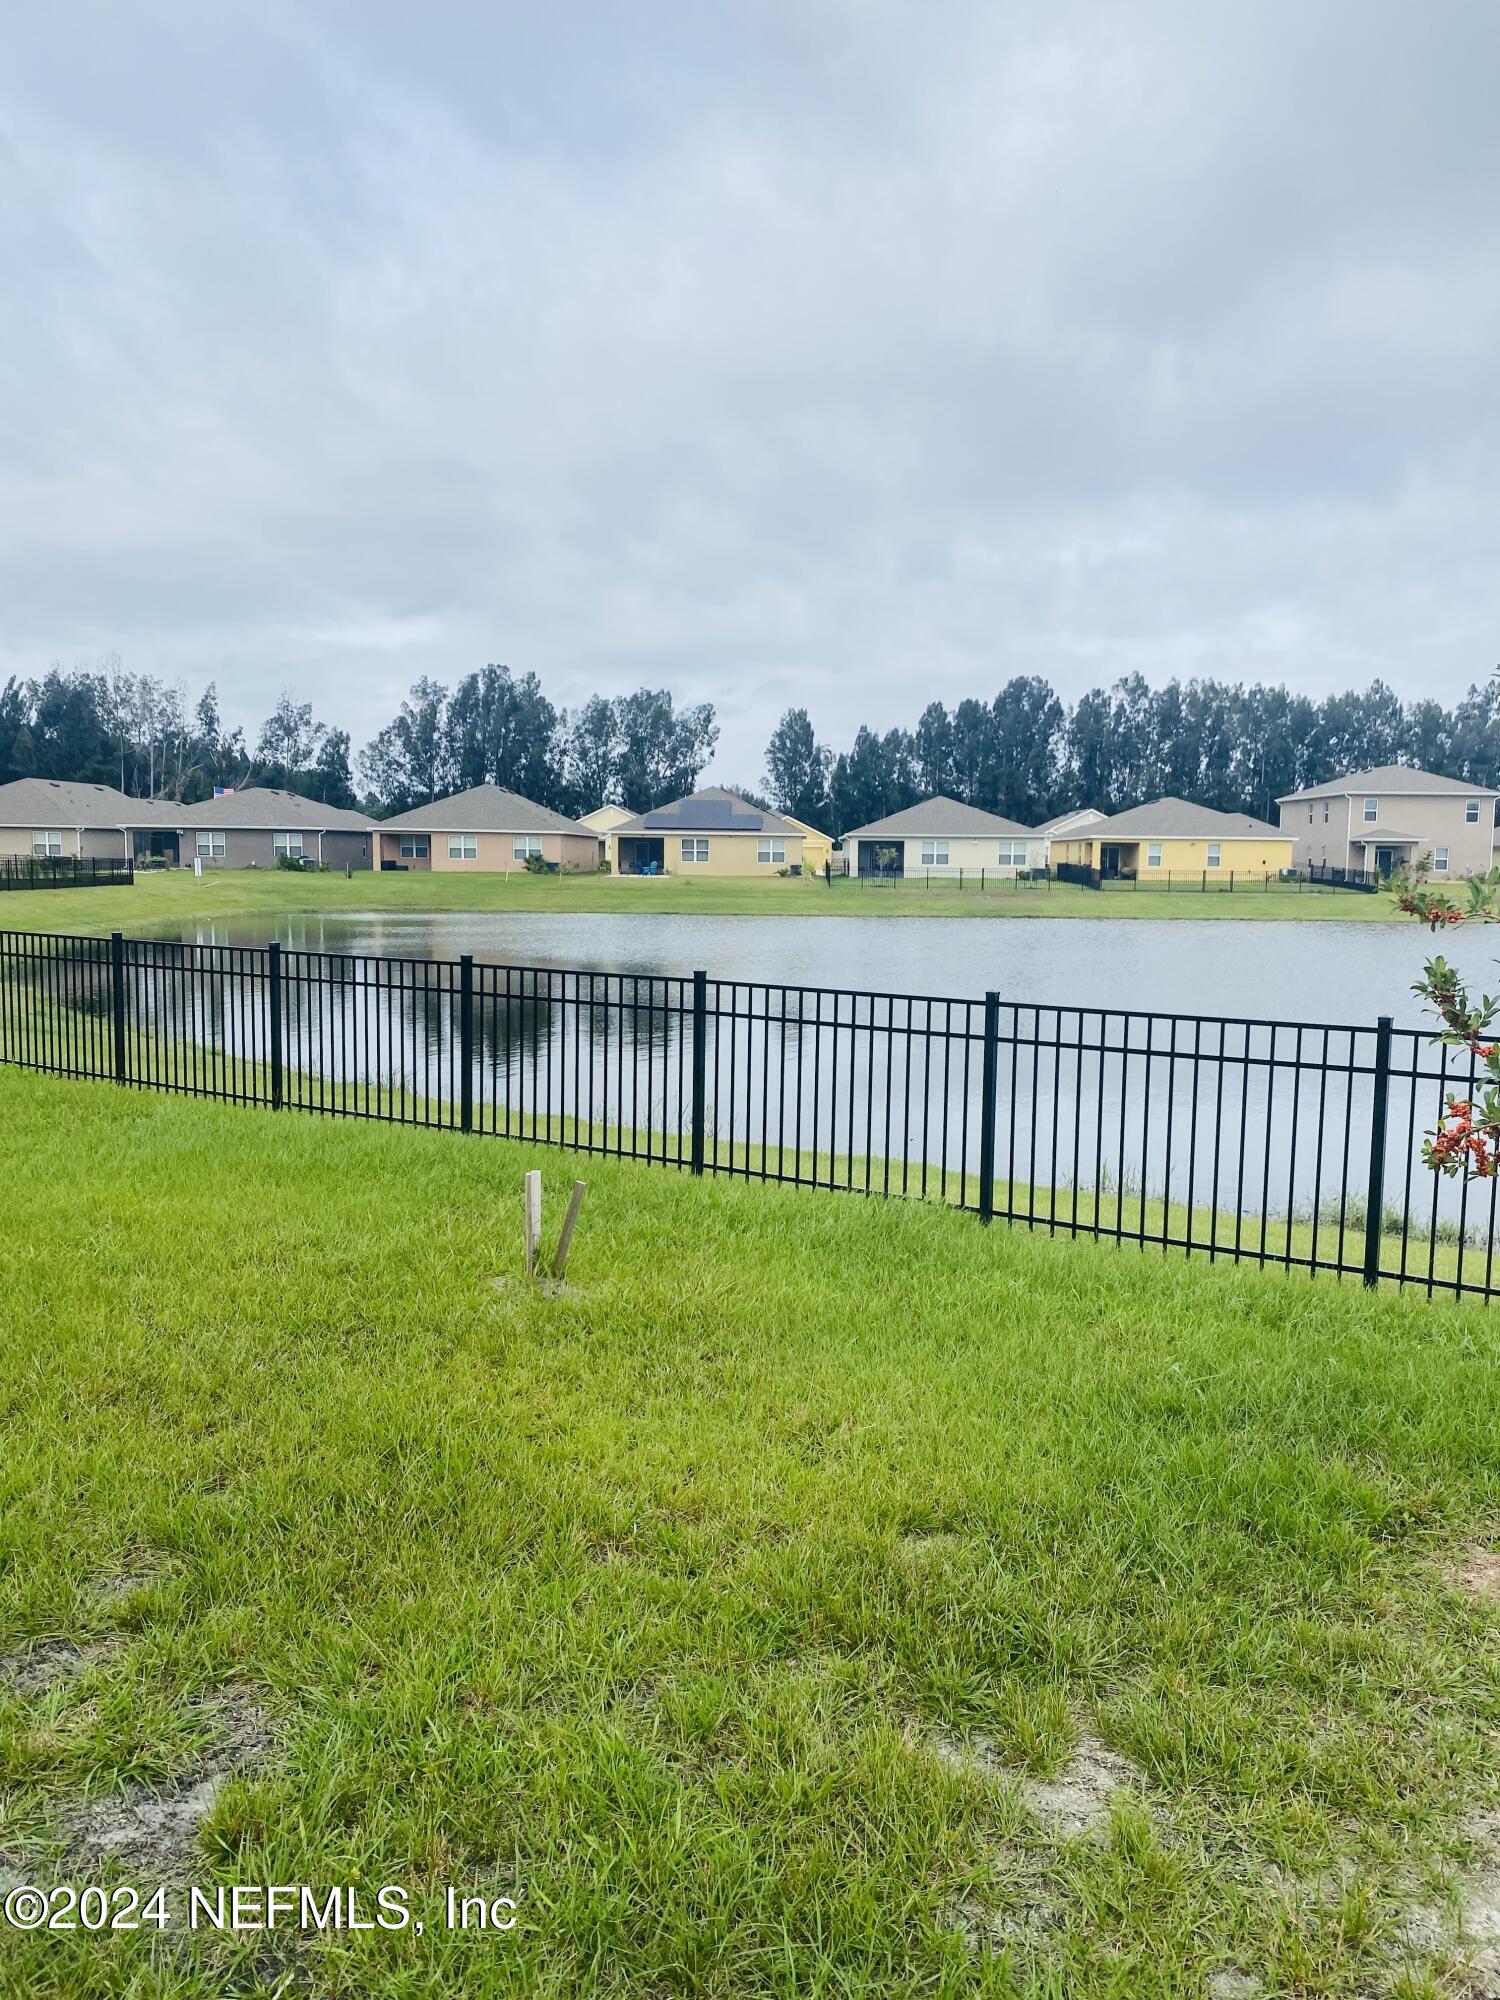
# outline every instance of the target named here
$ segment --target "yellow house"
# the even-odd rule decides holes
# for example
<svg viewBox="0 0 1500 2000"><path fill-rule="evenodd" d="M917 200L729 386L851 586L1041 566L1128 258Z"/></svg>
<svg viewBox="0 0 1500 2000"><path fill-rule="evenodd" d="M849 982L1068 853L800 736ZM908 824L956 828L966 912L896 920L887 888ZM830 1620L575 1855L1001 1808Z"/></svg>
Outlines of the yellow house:
<svg viewBox="0 0 1500 2000"><path fill-rule="evenodd" d="M617 863L614 835L618 828L634 817L627 808L608 802L580 818L579 824L596 832L599 843L599 858L601 865L607 865L613 872Z"/></svg>
<svg viewBox="0 0 1500 2000"><path fill-rule="evenodd" d="M803 868L805 834L800 825L778 814L762 810L726 789L711 787L625 821L611 835L618 858L618 871L624 875L670 875L687 878L772 877Z"/></svg>
<svg viewBox="0 0 1500 2000"><path fill-rule="evenodd" d="M1052 864L1082 866L1106 878L1136 876L1143 881L1179 876L1228 879L1231 874L1259 879L1292 867L1293 835L1247 815L1222 812L1170 796L1066 832L1051 842Z"/></svg>
<svg viewBox="0 0 1500 2000"><path fill-rule="evenodd" d="M833 849L832 837L791 815L782 815L789 825L803 834L802 863L803 874L807 876L821 875L827 862L831 860Z"/></svg>

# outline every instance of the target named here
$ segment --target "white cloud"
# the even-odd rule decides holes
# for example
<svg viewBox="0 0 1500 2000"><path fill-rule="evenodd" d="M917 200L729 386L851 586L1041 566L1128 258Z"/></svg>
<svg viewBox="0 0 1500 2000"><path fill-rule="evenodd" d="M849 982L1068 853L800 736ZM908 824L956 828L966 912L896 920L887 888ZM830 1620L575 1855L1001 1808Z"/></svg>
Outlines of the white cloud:
<svg viewBox="0 0 1500 2000"><path fill-rule="evenodd" d="M751 779L779 708L802 699L831 739L1039 671L1069 694L1123 671L1276 676L1313 692L1381 674L1404 692L1453 695L1494 661L1500 579L1492 485L1500 404L1500 142L1487 94L1500 52L1500 14L1457 1L1208 9L1183 1L927 9L857 5L486 14L452 4L193 9L165 0L152 11L66 7L7 21L0 46L0 240L13 300L0 372L0 667L16 672L114 647L136 668L218 677L226 712L252 721L283 682L364 739L419 672L451 677L493 658L536 670L560 704L647 681L720 706L723 771Z"/></svg>

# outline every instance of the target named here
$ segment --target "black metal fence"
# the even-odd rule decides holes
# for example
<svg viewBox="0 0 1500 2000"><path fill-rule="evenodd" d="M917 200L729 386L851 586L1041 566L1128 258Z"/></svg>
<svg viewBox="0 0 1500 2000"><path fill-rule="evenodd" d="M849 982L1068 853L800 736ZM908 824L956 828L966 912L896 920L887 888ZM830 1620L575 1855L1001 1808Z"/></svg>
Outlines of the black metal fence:
<svg viewBox="0 0 1500 2000"><path fill-rule="evenodd" d="M0 891L106 886L113 884L129 885L135 879L132 859L99 859L68 856L12 856L0 860Z"/></svg>
<svg viewBox="0 0 1500 2000"><path fill-rule="evenodd" d="M1475 1062L1417 1030L1171 1014L726 981L707 976L638 975L256 948L0 931L0 1062L248 1104L522 1138L719 1174L886 1196L926 1197L1027 1226L1233 1261L1245 1260L1484 1297L1495 1294L1496 1182L1446 1182L1423 1166L1420 1145L1449 1095L1474 1095Z"/></svg>

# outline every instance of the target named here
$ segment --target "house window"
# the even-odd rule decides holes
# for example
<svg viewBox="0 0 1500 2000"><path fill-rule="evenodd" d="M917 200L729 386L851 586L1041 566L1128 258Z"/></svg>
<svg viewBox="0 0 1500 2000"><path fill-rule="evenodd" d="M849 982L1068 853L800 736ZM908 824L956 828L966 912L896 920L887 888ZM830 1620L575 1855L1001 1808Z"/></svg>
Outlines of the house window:
<svg viewBox="0 0 1500 2000"><path fill-rule="evenodd" d="M1311 826L1314 822L1314 811L1312 806L1309 806L1308 819L1308 824Z"/></svg>
<svg viewBox="0 0 1500 2000"><path fill-rule="evenodd" d="M709 860L710 844L708 838L684 838L681 842L681 857L683 861L705 863Z"/></svg>
<svg viewBox="0 0 1500 2000"><path fill-rule="evenodd" d="M300 860L303 856L303 835L299 832L280 832L273 835L273 847L276 855Z"/></svg>
<svg viewBox="0 0 1500 2000"><path fill-rule="evenodd" d="M33 832L33 853L37 856L45 857L62 856L62 835L60 830L39 830Z"/></svg>
<svg viewBox="0 0 1500 2000"><path fill-rule="evenodd" d="M1378 817L1378 799L1374 797L1365 797L1363 804L1363 819L1365 823L1374 823Z"/></svg>
<svg viewBox="0 0 1500 2000"><path fill-rule="evenodd" d="M949 847L947 841L926 841L922 847L922 866L927 867L945 867L949 865Z"/></svg>
<svg viewBox="0 0 1500 2000"><path fill-rule="evenodd" d="M1449 864L1449 849L1444 846L1439 846L1435 850L1434 865L1435 872L1447 872Z"/></svg>
<svg viewBox="0 0 1500 2000"><path fill-rule="evenodd" d="M196 840L196 852L199 857L211 859L224 858L226 851L226 837L224 832L206 829L197 831Z"/></svg>
<svg viewBox="0 0 1500 2000"><path fill-rule="evenodd" d="M453 860L477 860L477 834L455 834L449 836L447 843L448 859Z"/></svg>
<svg viewBox="0 0 1500 2000"><path fill-rule="evenodd" d="M1026 864L1026 845L1024 841L999 842L997 853L997 866L1006 867L1024 868Z"/></svg>
<svg viewBox="0 0 1500 2000"><path fill-rule="evenodd" d="M1221 866L1221 847L1219 843L1208 843L1206 864L1209 869L1215 869Z"/></svg>
<svg viewBox="0 0 1500 2000"><path fill-rule="evenodd" d="M425 836L407 835L400 838L400 858L405 860L430 858L430 839Z"/></svg>
<svg viewBox="0 0 1500 2000"><path fill-rule="evenodd" d="M785 863L785 839L761 838L758 842L757 858L760 863L780 865Z"/></svg>
<svg viewBox="0 0 1500 2000"><path fill-rule="evenodd" d="M1162 843L1158 841L1148 842L1147 853L1147 865L1154 868L1162 866Z"/></svg>
<svg viewBox="0 0 1500 2000"><path fill-rule="evenodd" d="M1465 817L1466 823L1475 824L1479 823L1480 817L1480 803L1477 798L1467 800L1465 804Z"/></svg>
<svg viewBox="0 0 1500 2000"><path fill-rule="evenodd" d="M539 835L515 836L513 843L513 856L515 860L524 861L534 858L540 859L542 855L542 841Z"/></svg>
<svg viewBox="0 0 1500 2000"><path fill-rule="evenodd" d="M1329 822L1330 812L1330 803L1325 800L1323 806L1323 820L1326 825Z"/></svg>

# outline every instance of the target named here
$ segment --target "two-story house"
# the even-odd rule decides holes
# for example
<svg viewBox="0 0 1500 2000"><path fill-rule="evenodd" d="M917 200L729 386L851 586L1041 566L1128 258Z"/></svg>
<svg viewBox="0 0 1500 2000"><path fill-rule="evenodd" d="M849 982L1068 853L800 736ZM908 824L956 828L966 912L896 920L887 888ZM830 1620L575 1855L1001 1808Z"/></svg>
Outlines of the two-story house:
<svg viewBox="0 0 1500 2000"><path fill-rule="evenodd" d="M1294 839L1293 866L1390 874L1396 868L1421 864L1434 876L1465 877L1491 868L1497 791L1404 766L1387 766L1343 776L1278 799L1281 828Z"/></svg>

